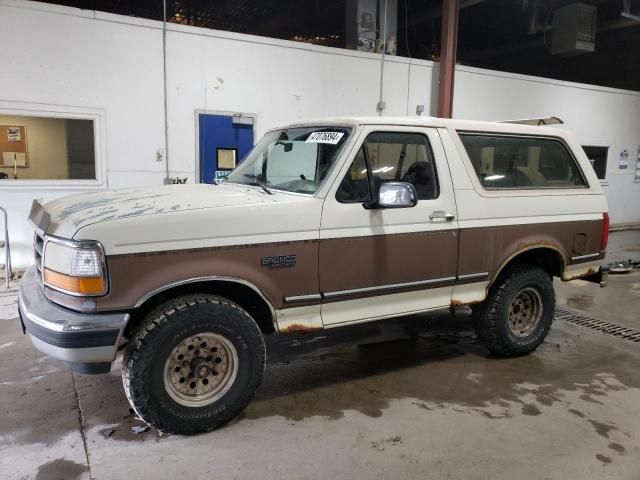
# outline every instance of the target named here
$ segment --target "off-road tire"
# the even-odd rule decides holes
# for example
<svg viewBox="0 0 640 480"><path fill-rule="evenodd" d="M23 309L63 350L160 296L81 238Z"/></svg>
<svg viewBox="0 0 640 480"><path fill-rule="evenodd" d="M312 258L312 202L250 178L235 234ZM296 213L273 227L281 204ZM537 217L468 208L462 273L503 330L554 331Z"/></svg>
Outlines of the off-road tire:
<svg viewBox="0 0 640 480"><path fill-rule="evenodd" d="M552 280L549 274L540 268L526 264L515 264L506 268L491 287L485 301L472 307L474 328L479 338L492 353L507 357L513 357L527 354L535 350L544 340L551 326L554 317L555 299ZM526 288L535 289L540 296L542 307L541 316L537 324L526 336L516 336L509 327L509 309L513 300L519 292Z"/></svg>
<svg viewBox="0 0 640 480"><path fill-rule="evenodd" d="M150 426L164 433L181 434L194 434L214 430L234 418L249 404L261 382L265 366L266 353L263 336L257 324L248 313L236 304L224 298L208 294L193 294L179 297L162 304L147 315L135 331L123 357L122 376L125 393L136 414ZM213 333L228 339L237 352L238 360L237 375L226 393L209 405L198 407L190 407L179 404L170 397L164 383L165 363L173 348L185 339L199 333Z"/></svg>

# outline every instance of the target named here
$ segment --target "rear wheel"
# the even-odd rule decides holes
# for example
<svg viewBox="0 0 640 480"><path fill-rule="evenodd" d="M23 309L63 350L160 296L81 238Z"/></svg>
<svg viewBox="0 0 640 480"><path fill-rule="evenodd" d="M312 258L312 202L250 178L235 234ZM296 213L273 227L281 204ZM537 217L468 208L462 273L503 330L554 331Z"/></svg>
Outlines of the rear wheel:
<svg viewBox="0 0 640 480"><path fill-rule="evenodd" d="M165 433L192 434L213 430L232 419L243 410L251 400L262 379L265 362L265 347L262 335L255 321L239 306L223 298L206 294L198 294L175 298L149 313L137 330L125 353L123 361L123 383L128 399L139 417L153 427Z"/></svg>
<svg viewBox="0 0 640 480"><path fill-rule="evenodd" d="M474 326L477 334L491 352L504 356L515 356L527 354L536 349L544 340L552 324L555 307L555 297L551 277L543 270L537 267L525 264L516 264L506 269L490 289L487 299L481 304L473 307Z"/></svg>

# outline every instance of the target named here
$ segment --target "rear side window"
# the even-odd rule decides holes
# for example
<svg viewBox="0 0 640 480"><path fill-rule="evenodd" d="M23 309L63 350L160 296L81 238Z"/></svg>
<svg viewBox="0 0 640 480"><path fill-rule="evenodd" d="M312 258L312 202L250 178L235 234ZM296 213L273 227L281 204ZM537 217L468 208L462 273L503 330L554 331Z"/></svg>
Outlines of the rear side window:
<svg viewBox="0 0 640 480"><path fill-rule="evenodd" d="M486 188L524 189L539 188L568 188L585 187L586 183L575 160L563 143L556 139L544 137L523 137L468 133L458 133L482 186Z"/></svg>

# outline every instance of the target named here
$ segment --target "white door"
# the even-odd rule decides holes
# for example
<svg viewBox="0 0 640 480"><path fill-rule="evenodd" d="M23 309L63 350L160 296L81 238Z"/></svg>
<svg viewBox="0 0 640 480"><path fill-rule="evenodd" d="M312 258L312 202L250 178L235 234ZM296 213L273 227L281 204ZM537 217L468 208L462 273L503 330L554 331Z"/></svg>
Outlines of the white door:
<svg viewBox="0 0 640 480"><path fill-rule="evenodd" d="M458 227L453 189L443 147L437 129L428 128L367 126L359 137L361 145L341 170L326 198L321 220L320 239L320 289L323 294L321 313L324 325L336 325L406 314L450 305L451 294L456 277L458 246ZM377 187L385 181L404 181L414 184L418 193L418 202L415 207L393 209L365 208L372 198L377 199Z"/></svg>

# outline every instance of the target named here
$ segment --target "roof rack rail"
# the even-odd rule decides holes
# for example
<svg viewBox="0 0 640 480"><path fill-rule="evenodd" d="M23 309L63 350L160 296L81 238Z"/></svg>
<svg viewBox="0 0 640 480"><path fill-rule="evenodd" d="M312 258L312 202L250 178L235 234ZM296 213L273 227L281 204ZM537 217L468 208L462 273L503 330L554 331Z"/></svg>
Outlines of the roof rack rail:
<svg viewBox="0 0 640 480"><path fill-rule="evenodd" d="M551 116L552 117L536 118L526 119L512 120L508 120L497 122L500 123L506 123L519 124L539 126L544 125L549 125L564 124L563 120L557 117Z"/></svg>

